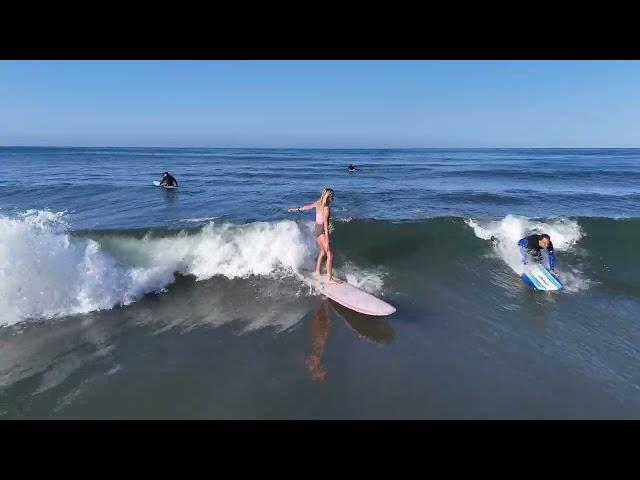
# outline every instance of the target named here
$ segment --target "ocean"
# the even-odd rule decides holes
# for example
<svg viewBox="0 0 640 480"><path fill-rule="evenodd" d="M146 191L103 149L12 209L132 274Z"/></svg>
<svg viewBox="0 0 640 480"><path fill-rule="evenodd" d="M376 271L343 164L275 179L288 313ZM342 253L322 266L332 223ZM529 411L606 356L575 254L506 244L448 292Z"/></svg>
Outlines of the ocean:
<svg viewBox="0 0 640 480"><path fill-rule="evenodd" d="M640 149L349 149L67 148L0 147L0 419L640 419L640 259L635 246L640 230ZM331 230L337 276L395 305L397 313L383 318L360 315L316 294L298 278L299 271L313 268L318 249L313 238L314 212L287 213L287 208L312 203L326 186L335 189ZM523 284L516 242L526 234L548 232L556 249L558 275L565 287L561 292L537 292ZM181 186L170 191L151 185L168 170Z"/></svg>

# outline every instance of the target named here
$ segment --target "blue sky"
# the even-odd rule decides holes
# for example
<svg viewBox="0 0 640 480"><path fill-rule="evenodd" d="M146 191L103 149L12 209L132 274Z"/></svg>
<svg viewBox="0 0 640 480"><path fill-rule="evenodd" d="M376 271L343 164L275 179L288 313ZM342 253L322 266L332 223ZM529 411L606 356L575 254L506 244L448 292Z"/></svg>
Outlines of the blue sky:
<svg viewBox="0 0 640 480"><path fill-rule="evenodd" d="M376 148L413 147L640 147L640 62L634 61L0 61L0 145L280 147Z"/></svg>

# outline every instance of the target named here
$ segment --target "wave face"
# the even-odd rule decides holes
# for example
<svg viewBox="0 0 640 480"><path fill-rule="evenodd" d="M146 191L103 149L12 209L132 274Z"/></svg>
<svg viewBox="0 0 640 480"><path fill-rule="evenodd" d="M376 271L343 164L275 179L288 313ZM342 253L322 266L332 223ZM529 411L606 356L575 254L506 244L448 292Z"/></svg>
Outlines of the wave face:
<svg viewBox="0 0 640 480"><path fill-rule="evenodd" d="M181 276L191 276L198 282L220 277L233 280L297 278L301 272L312 269L317 251L310 222L278 221L238 225L213 221L203 226L179 231L161 229L69 232L64 213L29 211L14 217L0 216L0 298L4 307L0 312L0 324L8 325L29 319L44 319L84 313L128 305L147 294L164 292ZM557 252L559 273L568 292L581 292L596 285L626 294L638 295L636 271L639 266L630 241L640 233L640 219L567 218L537 219L509 215L499 220L484 220L450 217L403 223L355 220L333 223L337 273L354 285L382 296L394 290L394 284L387 279L411 276L422 282L463 283L470 268L486 278L498 276L505 282L517 283L522 270L516 242L527 234L545 232L550 234ZM487 296L496 285L486 284ZM246 301L253 301L249 289Z"/></svg>
<svg viewBox="0 0 640 480"><path fill-rule="evenodd" d="M311 233L311 224L298 224L292 221L260 222L243 225L210 223L194 230L171 231L161 230L69 233L64 214L44 211L30 211L16 218L0 217L0 297L4 306L0 314L0 324L12 324L25 319L39 319L86 313L132 303L147 293L161 292L175 281L176 275L192 276L200 282L218 276L230 279L247 279L251 277L279 278L296 274L302 269L312 269L316 246ZM351 283L372 290L380 289L381 281L373 274L362 273L356 266L346 264L342 271Z"/></svg>

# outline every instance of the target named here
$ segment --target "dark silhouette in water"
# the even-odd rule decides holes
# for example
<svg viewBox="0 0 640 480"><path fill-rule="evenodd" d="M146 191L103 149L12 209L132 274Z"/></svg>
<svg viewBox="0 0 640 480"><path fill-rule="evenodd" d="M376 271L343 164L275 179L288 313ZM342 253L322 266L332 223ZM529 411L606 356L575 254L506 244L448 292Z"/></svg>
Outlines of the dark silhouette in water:
<svg viewBox="0 0 640 480"><path fill-rule="evenodd" d="M335 302L331 301L331 307L345 322L352 330L356 332L359 336L375 343L388 345L394 342L394 331L390 324L382 317L375 317L361 314L353 311Z"/></svg>
<svg viewBox="0 0 640 480"><path fill-rule="evenodd" d="M177 181L173 176L168 173L170 172L164 172L163 178L162 179L160 183L160 186L170 186L177 187L179 186Z"/></svg>

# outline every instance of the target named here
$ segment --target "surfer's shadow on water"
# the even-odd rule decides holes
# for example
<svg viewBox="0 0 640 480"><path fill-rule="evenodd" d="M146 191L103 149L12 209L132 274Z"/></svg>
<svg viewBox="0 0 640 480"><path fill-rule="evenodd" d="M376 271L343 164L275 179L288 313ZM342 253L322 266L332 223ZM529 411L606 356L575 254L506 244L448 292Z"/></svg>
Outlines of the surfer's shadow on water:
<svg viewBox="0 0 640 480"><path fill-rule="evenodd" d="M323 299L311 314L311 351L305 359L305 365L309 372L311 379L320 382L327 379L327 369L323 362L323 357L334 321L343 320L351 331L355 332L358 337L376 344L389 345L394 341L394 330L384 318L368 316L354 312L328 299Z"/></svg>

